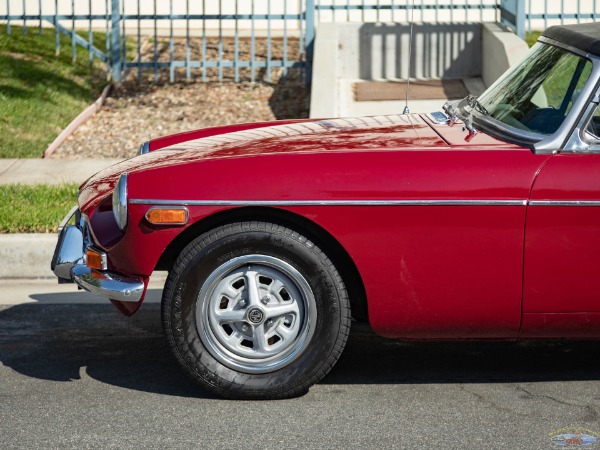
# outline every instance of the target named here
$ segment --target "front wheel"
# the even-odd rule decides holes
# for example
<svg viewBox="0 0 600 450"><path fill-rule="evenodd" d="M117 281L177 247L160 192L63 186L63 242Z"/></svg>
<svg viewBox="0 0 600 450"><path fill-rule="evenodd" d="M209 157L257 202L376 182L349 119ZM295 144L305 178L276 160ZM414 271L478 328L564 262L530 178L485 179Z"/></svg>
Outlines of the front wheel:
<svg viewBox="0 0 600 450"><path fill-rule="evenodd" d="M265 399L286 398L301 394L327 374L340 355L349 333L350 316L348 296L340 275L328 257L313 243L297 232L276 224L261 222L240 222L215 229L197 238L183 250L169 275L163 295L162 313L164 330L170 347L184 370L204 387L224 397Z"/></svg>

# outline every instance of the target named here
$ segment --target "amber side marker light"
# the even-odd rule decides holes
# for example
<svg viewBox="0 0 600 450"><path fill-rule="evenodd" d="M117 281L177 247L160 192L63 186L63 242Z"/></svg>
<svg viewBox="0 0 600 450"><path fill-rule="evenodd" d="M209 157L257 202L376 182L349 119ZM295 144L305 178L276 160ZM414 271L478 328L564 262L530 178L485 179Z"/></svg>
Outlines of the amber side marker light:
<svg viewBox="0 0 600 450"><path fill-rule="evenodd" d="M183 225L187 223L188 217L188 210L184 207L173 208L169 207L155 207L146 212L146 218L151 224L158 225Z"/></svg>
<svg viewBox="0 0 600 450"><path fill-rule="evenodd" d="M87 248L86 253L87 266L92 269L103 270L107 270L107 262L105 254L95 249L90 247L91 248Z"/></svg>

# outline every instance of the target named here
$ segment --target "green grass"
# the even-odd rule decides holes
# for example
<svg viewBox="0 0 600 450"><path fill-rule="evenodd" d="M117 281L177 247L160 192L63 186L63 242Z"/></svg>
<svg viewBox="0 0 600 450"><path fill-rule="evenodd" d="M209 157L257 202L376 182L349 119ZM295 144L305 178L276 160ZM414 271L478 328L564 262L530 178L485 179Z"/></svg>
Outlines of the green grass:
<svg viewBox="0 0 600 450"><path fill-rule="evenodd" d="M14 185L0 186L0 233L13 233L56 232L58 225L67 213L76 203L76 198L75 194L78 187L76 184L50 185Z"/></svg>
<svg viewBox="0 0 600 450"><path fill-rule="evenodd" d="M0 25L0 158L18 158L41 157L48 144L86 107L97 98L106 82L105 73L99 68L104 65L96 59L95 67L90 68L88 52L78 46L76 63L72 63L71 40L61 36L60 44L61 52L59 56L55 56L55 30L50 28L44 29L40 36L37 28L30 28L27 35L22 35L22 27L12 26L12 33L8 36L5 25ZM102 49L104 42L103 33L96 33L95 40Z"/></svg>
<svg viewBox="0 0 600 450"><path fill-rule="evenodd" d="M531 47L535 44L535 43L542 32L540 31L531 31L526 34L526 42L530 48Z"/></svg>

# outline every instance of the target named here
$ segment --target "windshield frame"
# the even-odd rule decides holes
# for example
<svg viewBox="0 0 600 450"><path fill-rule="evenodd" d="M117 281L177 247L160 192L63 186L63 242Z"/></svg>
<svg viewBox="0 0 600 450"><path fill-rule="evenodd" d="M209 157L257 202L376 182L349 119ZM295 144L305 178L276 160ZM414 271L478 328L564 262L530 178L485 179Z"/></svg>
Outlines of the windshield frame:
<svg viewBox="0 0 600 450"><path fill-rule="evenodd" d="M477 110L472 111L472 119L475 127L498 139L531 148L535 153L552 153L563 149L576 129L584 113L597 91L600 78L600 57L593 55L541 35L537 42L542 44L554 46L588 60L592 62L592 69L588 79L564 120L556 132L548 135L532 132L511 126L503 122L488 116ZM461 100L454 105L459 117L464 120L468 119L470 111L458 107ZM531 57L529 51L522 60L513 67L519 67L526 59ZM494 88L505 76L503 75L500 79L493 83L487 90Z"/></svg>

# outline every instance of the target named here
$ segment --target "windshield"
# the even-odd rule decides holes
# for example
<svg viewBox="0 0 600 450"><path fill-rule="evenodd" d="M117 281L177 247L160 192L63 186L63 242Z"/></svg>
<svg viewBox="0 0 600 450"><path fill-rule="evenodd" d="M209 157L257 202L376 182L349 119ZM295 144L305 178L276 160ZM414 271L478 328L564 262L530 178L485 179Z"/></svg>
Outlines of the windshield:
<svg viewBox="0 0 600 450"><path fill-rule="evenodd" d="M549 136L558 130L570 110L578 95L590 76L592 65L590 61L560 48L542 43L537 43L532 49L527 59L504 75L479 97L480 111L485 111L485 115L512 127Z"/></svg>

